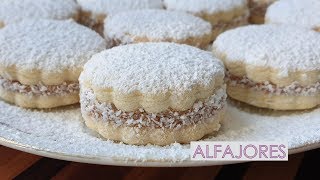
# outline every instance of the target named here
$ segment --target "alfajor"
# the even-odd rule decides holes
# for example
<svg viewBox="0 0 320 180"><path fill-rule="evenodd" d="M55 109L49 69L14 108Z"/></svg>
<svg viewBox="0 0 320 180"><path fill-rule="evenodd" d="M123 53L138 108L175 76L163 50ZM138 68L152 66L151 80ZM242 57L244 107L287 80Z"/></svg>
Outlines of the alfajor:
<svg viewBox="0 0 320 180"><path fill-rule="evenodd" d="M268 9L265 18L266 23L280 24L284 24L300 26L306 28L315 30L320 32L320 1L318 0L280 0L271 5Z"/></svg>
<svg viewBox="0 0 320 180"><path fill-rule="evenodd" d="M263 24L264 22L265 15L268 7L274 2L278 0L248 0L248 1L250 12L249 22L255 24Z"/></svg>
<svg viewBox="0 0 320 180"><path fill-rule="evenodd" d="M142 42L173 42L183 44L187 44L205 49L212 41L211 24L188 13L162 10L136 10L132 11L124 12L111 15L105 20L104 27L104 36L107 40L109 42L115 46Z"/></svg>
<svg viewBox="0 0 320 180"><path fill-rule="evenodd" d="M15 23L20 21L24 19L54 19L61 20L73 18L77 21L79 8L74 0L0 0L0 27L11 23Z"/></svg>
<svg viewBox="0 0 320 180"><path fill-rule="evenodd" d="M207 21L211 23L213 28L213 38L217 37L221 33L227 30L244 25L248 24L249 10L247 4L247 0L189 0L164 0L165 7L169 10L174 10L187 12L200 17Z"/></svg>
<svg viewBox="0 0 320 180"><path fill-rule="evenodd" d="M78 3L81 7L81 13L80 22L85 25L93 29L102 35L103 33L103 23L105 18L111 14L113 14L125 11L143 9L162 9L163 7L162 0L77 0Z"/></svg>
<svg viewBox="0 0 320 180"><path fill-rule="evenodd" d="M0 97L4 100L26 108L49 108L72 104L79 102L79 87L78 78L84 64L90 59L92 55L105 49L106 45L104 39L95 32L70 20L61 21L55 20L24 20L16 24L11 24L6 26L0 30Z"/></svg>
<svg viewBox="0 0 320 180"><path fill-rule="evenodd" d="M214 43L213 48L214 54L219 58L223 60L227 69L227 74L226 78L228 87L227 91L230 97L247 103L255 106L279 110L296 110L309 109L318 106L320 102L320 34L314 31L294 26L276 25L250 25L252 26L243 27L231 30L220 35Z"/></svg>
<svg viewBox="0 0 320 180"><path fill-rule="evenodd" d="M80 78L80 85L81 93L80 98L82 115L87 126L108 139L136 145L154 144L159 145L167 145L175 142L184 143L200 139L206 135L219 130L220 122L223 118L226 106L226 96L224 80L224 64L210 53L191 46L161 42L159 43L142 43L120 46L104 51L94 56L85 66Z"/></svg>

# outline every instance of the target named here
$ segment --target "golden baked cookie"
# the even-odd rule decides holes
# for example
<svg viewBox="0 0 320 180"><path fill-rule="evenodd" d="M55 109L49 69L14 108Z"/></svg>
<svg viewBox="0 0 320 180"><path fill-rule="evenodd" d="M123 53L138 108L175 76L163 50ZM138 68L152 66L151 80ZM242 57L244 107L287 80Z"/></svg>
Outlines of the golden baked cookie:
<svg viewBox="0 0 320 180"><path fill-rule="evenodd" d="M206 135L219 130L221 121L224 115L226 104L226 96L224 80L224 64L210 53L191 46L172 43L159 42L161 43L141 43L115 47L93 56L91 60L86 64L80 78L80 86L81 92L80 96L81 110L87 126L108 139L136 145L154 144L159 145L168 145L175 142L184 143L200 139Z"/></svg>
<svg viewBox="0 0 320 180"><path fill-rule="evenodd" d="M15 23L20 21L24 19L52 19L63 20L73 18L77 21L79 8L74 0L0 0L0 28L6 24Z"/></svg>
<svg viewBox="0 0 320 180"><path fill-rule="evenodd" d="M162 10L135 10L126 12L118 13L114 15L110 15L105 21L104 26L104 38L114 46L143 42L173 42L183 44L187 44L201 48L206 48L212 41L211 24L198 17L183 12L179 12Z"/></svg>
<svg viewBox="0 0 320 180"><path fill-rule="evenodd" d="M92 55L105 49L106 45L104 39L95 32L70 20L61 21L55 20L24 20L18 23L5 26L0 32L0 97L4 100L26 108L49 108L72 104L79 102L79 87L78 78L84 64L90 59Z"/></svg>
<svg viewBox="0 0 320 180"><path fill-rule="evenodd" d="M248 23L249 10L247 4L247 0L164 0L165 7L169 10L173 10L184 11L200 17L207 21L211 23L213 28L213 38L217 37L221 33L227 30L244 25Z"/></svg>
<svg viewBox="0 0 320 180"><path fill-rule="evenodd" d="M77 0L78 3L81 7L81 13L80 22L85 25L93 29L99 33L99 34L103 35L103 23L105 18L111 14L117 13L119 12L131 10L146 9L162 9L163 7L162 0Z"/></svg>
<svg viewBox="0 0 320 180"><path fill-rule="evenodd" d="M248 1L250 12L249 22L255 24L263 24L264 22L265 15L268 7L274 2L278 0L248 0Z"/></svg>
<svg viewBox="0 0 320 180"><path fill-rule="evenodd" d="M267 24L269 25L254 25L238 28L221 34L213 44L214 55L223 60L227 69L227 75L228 95L233 98L255 106L279 110L297 110L314 108L320 104L320 34L314 31L294 26Z"/></svg>
<svg viewBox="0 0 320 180"><path fill-rule="evenodd" d="M315 30L320 32L320 1L318 0L280 0L271 5L268 9L265 17L266 23L279 24L284 24L301 26L302 27Z"/></svg>

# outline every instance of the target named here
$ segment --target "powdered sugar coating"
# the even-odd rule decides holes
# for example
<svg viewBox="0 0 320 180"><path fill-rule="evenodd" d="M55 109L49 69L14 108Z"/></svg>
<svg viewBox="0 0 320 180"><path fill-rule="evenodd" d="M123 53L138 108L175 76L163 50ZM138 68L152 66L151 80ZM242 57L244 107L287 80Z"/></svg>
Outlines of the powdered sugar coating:
<svg viewBox="0 0 320 180"><path fill-rule="evenodd" d="M319 28L320 26L320 1L318 0L281 0L272 4L268 9L266 14L266 18L268 23L287 24L297 25L300 26L312 29L315 28Z"/></svg>
<svg viewBox="0 0 320 180"><path fill-rule="evenodd" d="M172 10L186 11L192 13L208 13L213 14L226 11L229 11L233 9L241 7L245 7L247 5L247 1L245 0L164 0L164 3L167 8L167 9Z"/></svg>
<svg viewBox="0 0 320 180"><path fill-rule="evenodd" d="M27 18L36 18L57 19L68 19L72 17L77 14L78 9L78 5L76 4L74 0L0 0L0 20L6 24L17 22Z"/></svg>
<svg viewBox="0 0 320 180"><path fill-rule="evenodd" d="M180 93L191 90L195 86L205 86L213 84L217 76L224 77L224 67L221 61L217 59L210 53L191 46L172 43L140 43L116 47L93 56L93 57L85 66L80 78L80 83L88 81L94 86L101 88L110 88L123 93L129 93L137 91L143 93L153 94L170 92L175 93Z"/></svg>
<svg viewBox="0 0 320 180"><path fill-rule="evenodd" d="M86 11L89 11L96 14L106 14L115 13L123 11L139 9L159 9L163 7L162 0L77 0L78 4L80 4L81 8Z"/></svg>
<svg viewBox="0 0 320 180"><path fill-rule="evenodd" d="M69 69L70 71L79 69L90 59L92 55L105 49L106 44L103 38L93 31L70 20L63 21L51 20L25 20L19 23L6 26L0 32L0 65L4 67L9 67L14 66L20 70L41 70L49 72L61 72L61 70Z"/></svg>
<svg viewBox="0 0 320 180"><path fill-rule="evenodd" d="M266 25L252 25L228 31L220 35L213 44L215 50L226 55L226 59L232 62L241 61L247 64L260 67L269 67L280 71L280 73L284 75L289 73L288 72L301 70L302 71L320 70L320 34L314 31L293 26L277 25L270 24Z"/></svg>
<svg viewBox="0 0 320 180"><path fill-rule="evenodd" d="M184 40L191 37L197 37L199 38L205 35L210 35L212 29L211 24L199 18L192 15L181 12L168 11L162 10L138 10L132 11L119 13L110 16L105 20L104 33L106 38L113 39L118 39L122 42L132 42L134 37L144 37L156 40L164 40L169 39L180 40Z"/></svg>

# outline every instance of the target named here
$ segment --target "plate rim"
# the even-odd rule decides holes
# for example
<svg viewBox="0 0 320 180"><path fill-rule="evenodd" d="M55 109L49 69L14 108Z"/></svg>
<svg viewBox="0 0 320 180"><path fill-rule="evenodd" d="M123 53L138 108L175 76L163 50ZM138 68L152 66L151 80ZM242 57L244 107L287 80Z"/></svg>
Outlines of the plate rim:
<svg viewBox="0 0 320 180"><path fill-rule="evenodd" d="M177 161L168 161L146 160L140 161L142 160L126 159L120 159L108 157L95 157L83 155L79 156L56 152L46 150L36 147L32 147L32 146L20 143L0 137L0 145L13 149L32 154L44 157L55 159L68 161L81 163L101 165L121 166L134 167L198 167L205 166L228 165L249 162L251 161L193 161L189 160ZM289 155L297 154L300 153L320 148L320 141L314 143L302 146L295 148L289 149Z"/></svg>

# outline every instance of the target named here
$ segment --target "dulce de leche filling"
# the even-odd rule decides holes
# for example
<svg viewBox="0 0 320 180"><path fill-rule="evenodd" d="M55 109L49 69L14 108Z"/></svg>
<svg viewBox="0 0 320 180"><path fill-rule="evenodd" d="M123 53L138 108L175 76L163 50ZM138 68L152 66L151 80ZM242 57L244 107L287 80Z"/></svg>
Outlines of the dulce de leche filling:
<svg viewBox="0 0 320 180"><path fill-rule="evenodd" d="M66 82L60 85L44 85L40 83L36 85L24 85L17 81L12 81L4 78L0 76L0 88L5 89L3 90L10 91L16 93L27 94L25 95L46 96L61 96L73 93L78 93L79 91L79 83L66 83Z"/></svg>
<svg viewBox="0 0 320 180"><path fill-rule="evenodd" d="M86 115L95 118L97 121L101 120L107 123L113 123L117 126L121 126L136 127L140 128L145 127L156 128L179 129L184 126L193 125L211 119L221 110L225 107L226 99L226 95L225 88L217 90L215 94L207 99L203 102L198 102L194 104L192 108L186 111L177 111L170 109L164 112L155 114L146 112L142 108L136 111L132 112L126 112L119 110L111 103L102 103L97 100L93 91L89 89L82 90L80 97L82 113Z"/></svg>
<svg viewBox="0 0 320 180"><path fill-rule="evenodd" d="M286 95L292 95L307 96L311 96L315 95L320 92L320 81L315 84L308 86L303 86L298 84L300 83L295 82L290 85L284 87L280 87L267 81L265 82L258 83L253 81L247 77L246 76L240 77L233 75L228 71L227 70L226 77L226 82L227 82L229 86L239 86L244 87L255 90L256 91L261 91L267 93L265 94Z"/></svg>

